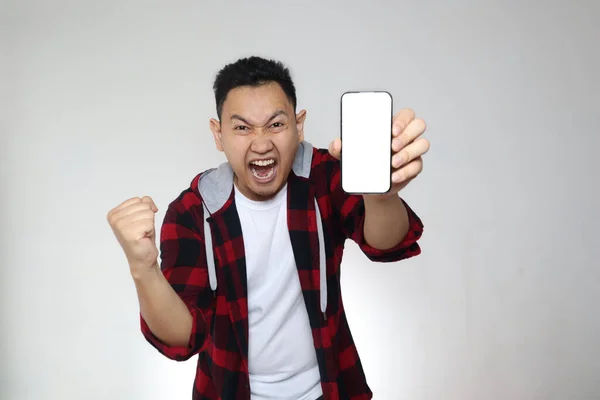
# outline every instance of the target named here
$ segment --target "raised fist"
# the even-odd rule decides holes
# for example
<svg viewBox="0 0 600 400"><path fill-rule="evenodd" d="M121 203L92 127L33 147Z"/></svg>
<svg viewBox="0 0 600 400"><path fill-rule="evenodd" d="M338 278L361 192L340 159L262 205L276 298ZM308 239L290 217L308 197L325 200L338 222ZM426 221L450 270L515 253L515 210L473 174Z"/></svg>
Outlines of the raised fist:
<svg viewBox="0 0 600 400"><path fill-rule="evenodd" d="M111 210L107 215L107 219L115 235L125 254L130 266L131 272L134 276L151 270L157 262L158 254L158 249L155 241L156 237L155 228L155 213L159 210L150 197L146 196L141 198L137 197L127 200Z"/></svg>

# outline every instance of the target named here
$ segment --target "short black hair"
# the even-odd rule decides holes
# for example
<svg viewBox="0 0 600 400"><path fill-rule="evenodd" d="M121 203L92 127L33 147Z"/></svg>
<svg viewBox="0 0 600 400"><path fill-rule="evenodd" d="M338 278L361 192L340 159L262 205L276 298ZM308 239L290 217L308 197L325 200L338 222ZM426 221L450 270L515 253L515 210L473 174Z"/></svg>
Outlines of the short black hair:
<svg viewBox="0 0 600 400"><path fill-rule="evenodd" d="M292 104L295 112L297 103L295 87L291 77L289 69L280 61L254 56L242 58L223 67L218 73L213 84L213 88L215 97L217 115L220 120L223 104L229 92L233 89L243 86L258 86L269 83L274 82L278 83Z"/></svg>

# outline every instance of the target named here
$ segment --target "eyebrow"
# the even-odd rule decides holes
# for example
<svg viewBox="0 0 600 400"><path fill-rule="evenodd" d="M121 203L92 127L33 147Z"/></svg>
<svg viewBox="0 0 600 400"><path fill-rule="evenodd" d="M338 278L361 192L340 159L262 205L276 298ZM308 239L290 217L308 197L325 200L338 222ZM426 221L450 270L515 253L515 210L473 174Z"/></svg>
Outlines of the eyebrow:
<svg viewBox="0 0 600 400"><path fill-rule="evenodd" d="M267 123L268 123L277 117L277 116L282 115L287 117L287 113L283 110L276 110L271 116L268 120ZM234 120L235 119L239 120L249 125L252 125L246 119L241 116L237 114L233 114L230 119L230 121Z"/></svg>

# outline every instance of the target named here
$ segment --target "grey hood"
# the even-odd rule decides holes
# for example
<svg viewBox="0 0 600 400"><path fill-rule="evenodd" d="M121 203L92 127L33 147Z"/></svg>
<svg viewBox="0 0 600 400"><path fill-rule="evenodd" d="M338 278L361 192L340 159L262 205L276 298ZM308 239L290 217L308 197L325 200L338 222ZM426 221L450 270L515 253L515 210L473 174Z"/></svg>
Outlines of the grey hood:
<svg viewBox="0 0 600 400"><path fill-rule="evenodd" d="M208 170L202 174L198 182L198 189L204 205L204 229L206 252L210 286L216 295L217 279L212 242L211 228L208 220L212 214L221 209L230 198L233 187L233 171L229 163L223 163L219 167ZM317 200L315 197L316 222L319 246L320 292L320 304L322 313L326 318L327 300L326 257L323 224ZM303 141L299 147L292 168L295 175L304 178L310 178L313 152L313 147L309 142Z"/></svg>

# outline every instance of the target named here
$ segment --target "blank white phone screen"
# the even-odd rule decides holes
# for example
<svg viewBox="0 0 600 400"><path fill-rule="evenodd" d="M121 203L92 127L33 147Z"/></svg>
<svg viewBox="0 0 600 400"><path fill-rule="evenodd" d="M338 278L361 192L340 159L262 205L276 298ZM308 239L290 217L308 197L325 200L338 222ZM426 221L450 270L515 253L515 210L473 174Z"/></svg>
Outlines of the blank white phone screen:
<svg viewBox="0 0 600 400"><path fill-rule="evenodd" d="M342 188L346 193L361 194L386 193L391 187L391 172L392 108L392 96L386 92L347 92L342 95L341 102L341 141L342 145L341 160L341 174Z"/></svg>

